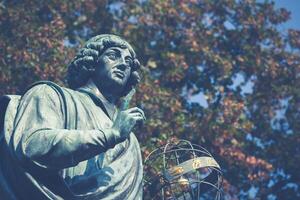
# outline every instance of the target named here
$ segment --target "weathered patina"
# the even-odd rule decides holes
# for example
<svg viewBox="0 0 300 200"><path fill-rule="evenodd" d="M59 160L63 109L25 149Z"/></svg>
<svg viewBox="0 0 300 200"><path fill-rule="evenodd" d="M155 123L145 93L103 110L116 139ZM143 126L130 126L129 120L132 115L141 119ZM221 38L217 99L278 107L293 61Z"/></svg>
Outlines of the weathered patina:
<svg viewBox="0 0 300 200"><path fill-rule="evenodd" d="M134 88L139 81L138 69L140 65L132 48L127 42L115 35L99 35L90 39L77 55L69 66L67 78L70 88L65 88L44 83L37 84L29 89L22 97L20 101L12 101L9 105L5 116L3 136L1 140L1 150L0 175L1 183L0 196L9 199L130 199L142 199L142 162L139 144L132 130L137 122L145 120L144 112L138 107L128 108L128 104L134 93ZM16 114L12 113L17 105Z"/></svg>

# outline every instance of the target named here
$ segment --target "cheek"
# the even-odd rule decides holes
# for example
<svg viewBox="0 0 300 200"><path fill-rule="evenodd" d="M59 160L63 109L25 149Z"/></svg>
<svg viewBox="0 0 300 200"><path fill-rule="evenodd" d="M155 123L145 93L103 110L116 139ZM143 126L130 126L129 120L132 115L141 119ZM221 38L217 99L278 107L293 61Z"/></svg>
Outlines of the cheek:
<svg viewBox="0 0 300 200"><path fill-rule="evenodd" d="M128 81L129 79L131 74L131 70L130 69L126 72L127 78Z"/></svg>
<svg viewBox="0 0 300 200"><path fill-rule="evenodd" d="M107 75L112 73L112 69L109 64L109 63L104 62L104 63L101 64L103 65L99 65L98 68L98 73L102 74L106 74Z"/></svg>

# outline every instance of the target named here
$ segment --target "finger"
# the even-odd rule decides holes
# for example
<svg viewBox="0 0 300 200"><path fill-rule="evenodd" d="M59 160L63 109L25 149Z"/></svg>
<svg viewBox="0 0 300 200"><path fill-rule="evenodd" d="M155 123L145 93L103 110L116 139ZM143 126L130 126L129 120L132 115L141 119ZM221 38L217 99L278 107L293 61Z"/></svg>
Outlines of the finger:
<svg viewBox="0 0 300 200"><path fill-rule="evenodd" d="M121 110L125 110L128 109L130 102L132 98L136 91L134 88L122 99L122 100L120 108Z"/></svg>
<svg viewBox="0 0 300 200"><path fill-rule="evenodd" d="M137 107L133 107L135 108L131 108L126 111L129 113L136 113L136 112L141 114L146 121L146 117L145 114L143 110Z"/></svg>
<svg viewBox="0 0 300 200"><path fill-rule="evenodd" d="M126 116L127 119L130 120L135 117L139 117L143 119L145 119L144 115L142 114L144 113L138 112L133 112L131 113L127 113Z"/></svg>
<svg viewBox="0 0 300 200"><path fill-rule="evenodd" d="M135 116L131 118L136 122L139 121L144 121L144 118L141 116Z"/></svg>
<svg viewBox="0 0 300 200"><path fill-rule="evenodd" d="M144 121L146 120L145 117L145 115L144 117L141 113L137 113L133 115L130 117L137 118L138 118Z"/></svg>
<svg viewBox="0 0 300 200"><path fill-rule="evenodd" d="M131 113L138 113L142 115L145 121L146 119L146 118L143 110L137 107L132 107L134 108L131 108L127 110L126 111L126 112Z"/></svg>
<svg viewBox="0 0 300 200"><path fill-rule="evenodd" d="M138 112L134 113L129 114L129 116L134 117L142 117L144 120L144 115L142 113Z"/></svg>

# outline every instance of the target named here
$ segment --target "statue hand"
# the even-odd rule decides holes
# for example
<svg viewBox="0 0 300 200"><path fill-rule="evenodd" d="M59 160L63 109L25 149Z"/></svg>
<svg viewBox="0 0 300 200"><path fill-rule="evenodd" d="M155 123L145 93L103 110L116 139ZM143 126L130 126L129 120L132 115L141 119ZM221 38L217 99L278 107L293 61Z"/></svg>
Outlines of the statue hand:
<svg viewBox="0 0 300 200"><path fill-rule="evenodd" d="M143 121L146 119L143 110L137 107L135 107L127 109L132 98L135 92L135 89L132 89L123 99L120 108L121 109L117 114L116 118L114 121L112 128L119 134L115 137L118 138L122 141L126 139L129 135L133 128L136 124L139 121Z"/></svg>
<svg viewBox="0 0 300 200"><path fill-rule="evenodd" d="M114 122L112 128L117 131L116 132L117 136L116 135L117 140L122 141L126 139L129 135L133 128L136 124L139 121L143 121L145 120L145 116L143 110L137 107L134 107L129 109L118 112L117 116Z"/></svg>

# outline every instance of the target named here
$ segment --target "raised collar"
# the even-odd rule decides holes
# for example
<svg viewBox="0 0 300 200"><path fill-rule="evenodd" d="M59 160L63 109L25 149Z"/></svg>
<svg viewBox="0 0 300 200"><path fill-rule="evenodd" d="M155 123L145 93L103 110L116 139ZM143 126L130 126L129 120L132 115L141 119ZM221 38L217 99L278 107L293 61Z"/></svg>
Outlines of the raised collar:
<svg viewBox="0 0 300 200"><path fill-rule="evenodd" d="M116 106L108 101L99 90L93 81L89 80L87 84L77 89L80 93L81 92L88 94L97 106L101 107L102 109L110 119L113 119L113 116L116 110Z"/></svg>

